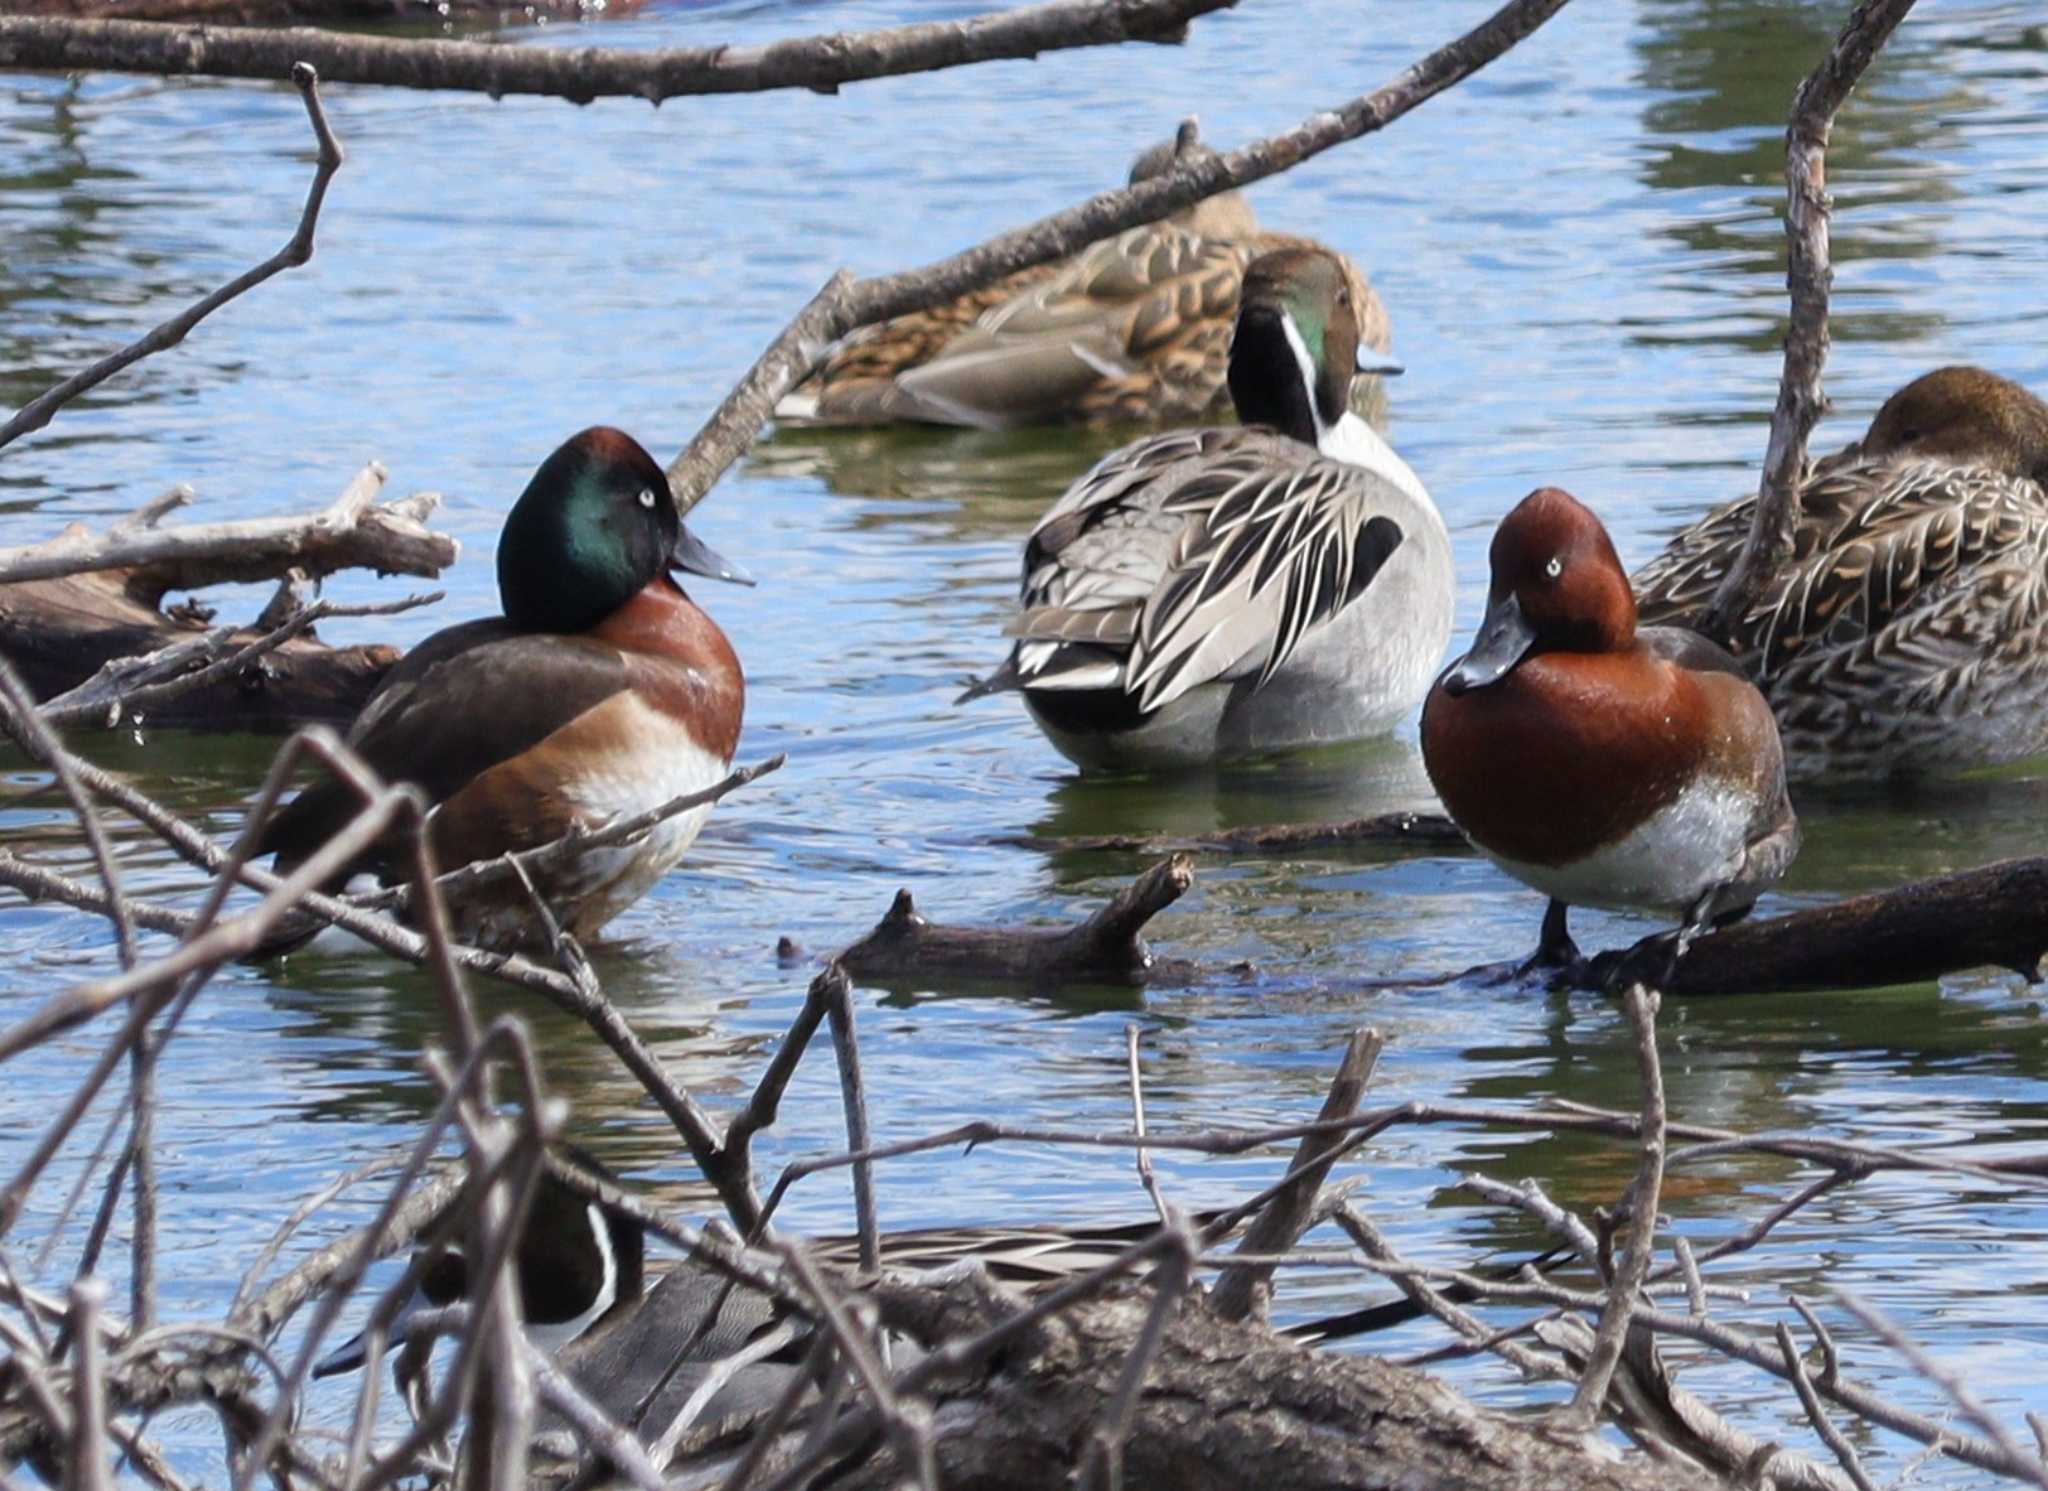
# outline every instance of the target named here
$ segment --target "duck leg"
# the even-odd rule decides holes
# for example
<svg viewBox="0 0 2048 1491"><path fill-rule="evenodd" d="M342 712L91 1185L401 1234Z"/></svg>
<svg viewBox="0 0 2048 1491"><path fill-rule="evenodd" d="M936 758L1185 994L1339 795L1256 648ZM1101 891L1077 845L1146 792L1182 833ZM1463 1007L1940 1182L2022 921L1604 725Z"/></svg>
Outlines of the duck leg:
<svg viewBox="0 0 2048 1491"><path fill-rule="evenodd" d="M1637 981L1657 990L1670 987L1683 957L1700 934L1736 923L1748 915L1754 903L1746 901L1730 906L1725 900L1729 885L1712 886L1689 905L1679 927L1647 938L1619 954L1601 956L1593 961L1594 983L1610 995Z"/></svg>
<svg viewBox="0 0 2048 1491"><path fill-rule="evenodd" d="M1552 898L1548 903L1542 924L1538 947L1531 957L1513 968L1512 977L1515 981L1523 981L1542 974L1551 988L1578 983L1588 965L1569 932L1567 922L1569 908L1565 902Z"/></svg>

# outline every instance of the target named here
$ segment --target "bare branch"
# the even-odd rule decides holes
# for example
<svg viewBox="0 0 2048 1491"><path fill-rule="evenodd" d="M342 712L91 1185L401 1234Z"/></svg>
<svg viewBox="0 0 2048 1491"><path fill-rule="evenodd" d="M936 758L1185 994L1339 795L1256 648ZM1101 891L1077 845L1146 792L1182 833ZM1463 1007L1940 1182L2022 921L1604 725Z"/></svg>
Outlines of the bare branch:
<svg viewBox="0 0 2048 1491"><path fill-rule="evenodd" d="M825 348L857 327L934 305L1028 267L1051 261L1119 231L1162 218L1205 197L1277 174L1342 143L1374 132L1488 64L1543 24L1566 0L1511 0L1486 21L1422 59L1375 92L1313 115L1293 129L1213 159L1188 160L1168 174L1093 199L920 269L860 281L841 270L775 339L667 470L680 509L693 508L759 433L780 397L807 375Z"/></svg>
<svg viewBox="0 0 2048 1491"><path fill-rule="evenodd" d="M1290 1183L1273 1198L1246 1231L1237 1251L1247 1255L1285 1252L1297 1241L1343 1139L1340 1135L1320 1132L1303 1136L1290 1168ZM1385 1040L1376 1029L1362 1028L1353 1032L1318 1118L1323 1122L1351 1117L1363 1097ZM1271 1268L1245 1266L1225 1270L1212 1292L1212 1304L1225 1319L1242 1319L1253 1314L1263 1315L1270 1296Z"/></svg>
<svg viewBox="0 0 2048 1491"><path fill-rule="evenodd" d="M232 676L328 617L389 616L439 602L445 593L437 591L411 595L396 601L370 604L347 604L318 600L228 655L159 682L131 688L123 680L128 671L121 662L112 663L79 686L44 702L38 709L43 718L60 726L99 724L112 729L124 716L139 719L144 712L226 677Z"/></svg>
<svg viewBox="0 0 2048 1491"><path fill-rule="evenodd" d="M1657 995L1638 983L1627 990L1622 998L1632 1027L1642 1092L1639 1168L1630 1188L1630 1234L1626 1256L1609 1283L1609 1299L1601 1317L1585 1371L1571 1402L1559 1416L1561 1424L1585 1433L1593 1427L1620 1359L1640 1290L1647 1278L1653 1253L1665 1158L1666 1109L1664 1087L1656 1041Z"/></svg>
<svg viewBox="0 0 2048 1491"><path fill-rule="evenodd" d="M133 570L126 583L152 600L166 591L197 589L213 583L266 580L294 567L316 576L356 567L431 577L454 562L460 549L454 539L424 529L411 507L373 501L386 479L384 467L373 461L354 477L333 505L309 517L273 517L109 532L96 536L77 524L43 544L0 550L0 584L13 584L101 569Z"/></svg>
<svg viewBox="0 0 2048 1491"><path fill-rule="evenodd" d="M0 430L0 448L45 425L70 401L136 362L178 344L203 318L285 269L301 266L310 260L314 245L314 230L329 182L345 157L328 123L318 95L318 72L295 54L281 57L261 75L270 80L288 75L301 94L319 147L319 161L297 227L288 243L277 253L117 353L67 379L26 404ZM140 23L0 19L0 65L20 55L19 29L30 28L30 37L51 26L130 26L149 33L164 29ZM0 579L30 578L6 573L4 556L0 556ZM70 65L63 63L38 64L18 61L14 65Z"/></svg>
<svg viewBox="0 0 2048 1491"><path fill-rule="evenodd" d="M487 41L452 41L352 35L331 30L234 28L110 20L0 19L0 67L276 79L303 60L330 82L560 97L579 103L613 95L657 102L673 97L800 88L831 94L844 84L1007 58L1030 58L1047 51L1141 40L1176 41L1190 19L1234 4L1236 0L1055 0L975 18L782 40L764 45L663 49L510 47Z"/></svg>
<svg viewBox="0 0 2048 1491"><path fill-rule="evenodd" d="M1825 153L1836 113L1886 40L1911 8L1914 0L1865 0L1853 12L1826 58L1805 80L1794 97L1786 138L1788 281L1792 306L1779 394L1772 420L1752 530L1739 556L1723 578L1697 629L1724 642L1776 571L1791 558L1798 512L1798 486L1805 473L1807 440L1825 405L1821 377L1829 348L1828 311L1832 272L1829 237L1830 202L1826 192Z"/></svg>

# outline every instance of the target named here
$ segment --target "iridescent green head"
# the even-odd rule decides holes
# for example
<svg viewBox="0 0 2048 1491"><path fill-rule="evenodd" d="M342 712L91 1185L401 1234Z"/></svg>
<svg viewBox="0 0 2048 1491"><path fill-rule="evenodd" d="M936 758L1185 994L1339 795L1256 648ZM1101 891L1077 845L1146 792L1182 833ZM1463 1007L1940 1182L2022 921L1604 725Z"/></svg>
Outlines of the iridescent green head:
<svg viewBox="0 0 2048 1491"><path fill-rule="evenodd" d="M1360 371L1361 337L1351 278L1337 259L1321 250L1288 248L1266 254L1253 261L1245 273L1229 369L1229 386L1241 420L1270 426L1311 444L1349 411L1352 380ZM1398 371L1398 365L1377 359L1366 371Z"/></svg>
<svg viewBox="0 0 2048 1491"><path fill-rule="evenodd" d="M746 584L752 581L693 537L681 520L662 469L638 442L617 429L600 426L585 430L564 443L542 463L506 520L499 545L497 566L502 611L521 630L571 634L591 629L659 576L675 568Z"/></svg>

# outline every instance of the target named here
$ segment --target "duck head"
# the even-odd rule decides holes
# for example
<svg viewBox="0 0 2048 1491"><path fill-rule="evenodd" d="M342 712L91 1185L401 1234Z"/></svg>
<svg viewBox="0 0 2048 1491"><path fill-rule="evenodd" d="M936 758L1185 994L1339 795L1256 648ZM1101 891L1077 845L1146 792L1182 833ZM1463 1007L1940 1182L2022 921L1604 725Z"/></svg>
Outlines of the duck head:
<svg viewBox="0 0 2048 1491"><path fill-rule="evenodd" d="M1352 380L1361 372L1400 372L1400 365L1362 347L1352 280L1334 256L1315 249L1287 248L1259 256L1245 272L1227 379L1239 417L1244 423L1266 425L1313 445L1349 411Z"/></svg>
<svg viewBox="0 0 2048 1491"><path fill-rule="evenodd" d="M1567 492L1553 487L1533 491L1505 517L1489 549L1492 579L1485 616L1471 649L1443 674L1440 687L1453 696L1500 682L1526 657L1544 651L1611 652L1627 649L1634 640L1637 612L1632 589L1607 532L1596 515Z"/></svg>
<svg viewBox="0 0 2048 1491"><path fill-rule="evenodd" d="M753 579L693 536L678 514L664 471L639 443L615 428L599 426L580 432L543 461L506 520L498 552L498 577L503 615L521 630L568 634L585 632L671 569L751 586Z"/></svg>
<svg viewBox="0 0 2048 1491"><path fill-rule="evenodd" d="M1176 212L1168 219L1201 237L1236 241L1249 239L1259 231L1256 215L1240 193L1231 189L1202 199ZM1219 159L1218 153L1200 140L1198 120L1192 116L1182 120L1174 140L1149 147L1134 160L1128 179L1131 185L1166 175L1183 166Z"/></svg>
<svg viewBox="0 0 2048 1491"><path fill-rule="evenodd" d="M2017 383L1973 366L1948 366L1926 373L1895 392L1881 407L1860 445L1864 456L1923 456L1992 468L2016 476L2048 481L2048 406Z"/></svg>

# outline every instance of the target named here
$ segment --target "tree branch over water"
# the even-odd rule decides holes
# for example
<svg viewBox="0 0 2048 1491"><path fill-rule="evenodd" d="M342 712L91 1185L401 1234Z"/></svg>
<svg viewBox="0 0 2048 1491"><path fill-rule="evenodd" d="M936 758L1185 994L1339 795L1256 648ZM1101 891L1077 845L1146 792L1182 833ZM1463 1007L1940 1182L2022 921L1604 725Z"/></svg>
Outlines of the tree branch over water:
<svg viewBox="0 0 2048 1491"><path fill-rule="evenodd" d="M1567 0L1511 0L1479 26L1437 49L1376 90L1331 110L1318 111L1292 129L1218 157L1184 161L1170 173L1115 190L922 268L860 280L841 270L764 352L668 469L671 487L684 512L699 502L766 424L778 399L809 373L833 342L862 326L941 303L1020 270L1051 261L1125 229L1158 220L1196 201L1279 174L1326 150L1376 131L1492 62L1547 21Z"/></svg>
<svg viewBox="0 0 2048 1491"><path fill-rule="evenodd" d="M791 38L762 45L674 48L655 51L600 47L569 48L357 35L301 28L287 30L52 18L0 18L0 67L117 71L272 80L287 75L296 63L310 63L331 82L558 97L582 104L606 96L639 97L655 103L674 97L798 88L831 94L844 84L996 60L1034 58L1043 52L1134 41L1177 42L1191 19L1235 4L1237 0L1053 0L965 20L928 22L872 31Z"/></svg>
<svg viewBox="0 0 2048 1491"><path fill-rule="evenodd" d="M329 125L319 98L317 70L296 58L285 58L265 76L275 78L288 76L301 93L319 148L318 165L292 238L278 252L117 353L68 378L21 408L0 430L0 448L45 425L66 403L137 361L178 344L193 327L217 309L285 269L305 265L313 255L315 229L328 184L346 157ZM0 65L35 66L33 62L15 60L8 41L14 28L54 25L133 25L156 31L146 23L21 21L0 18Z"/></svg>
<svg viewBox="0 0 2048 1491"><path fill-rule="evenodd" d="M1702 634L1725 643L1736 620L1758 599L1773 574L1791 559L1809 436L1826 404L1821 379L1829 348L1828 314L1832 273L1825 155L1835 115L1915 0L1866 0L1852 14L1826 58L1804 81L1794 97L1786 138L1788 285L1792 303L1778 400L1773 416L1751 533L1698 624Z"/></svg>

